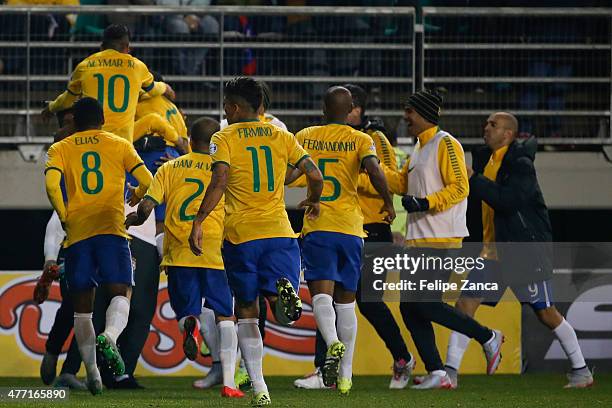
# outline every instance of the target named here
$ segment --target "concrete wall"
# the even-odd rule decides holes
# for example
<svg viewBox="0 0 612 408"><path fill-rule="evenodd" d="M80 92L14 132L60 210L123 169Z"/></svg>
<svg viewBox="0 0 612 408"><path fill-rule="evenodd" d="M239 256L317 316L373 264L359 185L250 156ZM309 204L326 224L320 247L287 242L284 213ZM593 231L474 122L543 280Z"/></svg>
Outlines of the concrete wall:
<svg viewBox="0 0 612 408"><path fill-rule="evenodd" d="M549 208L570 209L612 208L612 164L607 162L603 154L598 152L539 152L536 158L536 165L540 182ZM44 158L35 163L24 162L18 151L1 150L0 155L0 209L31 209L50 208L46 196L44 186ZM286 201L289 207L293 207L305 197L305 191L301 189L289 189L286 194ZM468 153L467 161L471 164L471 158Z"/></svg>

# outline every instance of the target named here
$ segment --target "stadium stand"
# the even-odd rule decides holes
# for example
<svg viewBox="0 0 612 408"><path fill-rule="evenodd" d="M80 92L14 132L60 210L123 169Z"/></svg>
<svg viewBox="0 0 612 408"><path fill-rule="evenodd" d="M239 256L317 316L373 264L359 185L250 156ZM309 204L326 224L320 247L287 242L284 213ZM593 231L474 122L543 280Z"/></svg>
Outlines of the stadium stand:
<svg viewBox="0 0 612 408"><path fill-rule="evenodd" d="M221 83L237 74L247 74L266 79L275 93L271 112L283 118L293 132L320 120L318 106L321 94L330 84L352 82L363 84L371 95L371 115L383 117L388 129L395 129L400 116L399 107L401 96L422 86L447 91L444 126L454 129L463 143L480 140L483 115L499 107L516 112L524 125L521 132L539 135L542 144L607 144L610 140L610 74L611 70L610 9L584 8L527 8L503 9L493 8L387 7L391 5L443 5L457 2L366 1L366 8L324 7L341 4L327 1L247 2L258 6L238 7L236 1L199 2L197 6L180 7L173 1L160 1L154 6L125 9L124 5L90 6L99 0L86 0L76 15L73 7L4 8L0 18L3 28L0 39L0 143L13 145L24 142L48 142L50 129L38 117L43 102L62 91L74 66L98 47L100 30L107 22L125 19L133 31L133 54L164 75L176 86L187 116L220 115ZM271 6L267 3L302 4L294 7ZM469 5L496 5L492 2L460 2ZM535 2L542 6L560 2Z"/></svg>

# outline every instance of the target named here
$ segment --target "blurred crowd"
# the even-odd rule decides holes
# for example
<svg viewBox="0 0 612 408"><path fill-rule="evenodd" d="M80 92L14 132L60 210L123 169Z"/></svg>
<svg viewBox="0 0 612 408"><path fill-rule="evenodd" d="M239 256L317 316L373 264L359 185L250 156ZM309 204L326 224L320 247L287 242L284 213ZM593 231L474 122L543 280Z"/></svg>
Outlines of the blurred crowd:
<svg viewBox="0 0 612 408"><path fill-rule="evenodd" d="M201 8L202 13L169 15L101 14L31 14L29 41L99 41L103 28L112 23L128 25L134 42L217 44L222 31L224 43L241 42L243 47L228 47L223 51L223 75L256 75L329 77L345 76L410 78L412 74L412 50L358 49L292 49L248 47L251 42L307 42L412 44L412 24L405 24L405 16L237 15L221 15L206 12L208 6L377 6L381 7L412 6L417 8L417 20L421 20L421 8L426 6L481 7L509 6L509 2L490 0L140 0L4 0L7 5L43 5L188 6ZM464 16L448 17L429 16L424 19L425 35L429 43L485 43L498 42L536 44L610 44L610 18L589 19L589 23L570 17L526 17L521 19L490 15L485 18ZM610 70L609 54L603 54L602 61L580 49L557 52L545 49L528 51L514 49L494 51L474 49L457 51L442 50L426 52L426 76L433 77L607 77ZM162 44L156 48L135 47L133 54L147 63L154 70L172 75L196 77L221 75L220 50L214 47L166 47ZM455 92L518 92L517 105L511 109L561 111L568 108L567 95L577 89L570 83L516 85L501 82L492 84L452 84ZM65 75L73 69L73 65L92 50L87 48L50 49L33 47L30 51L30 73L34 75ZM0 47L0 75L25 75L27 67L25 47ZM24 15L1 13L0 18L0 42L25 41L27 26ZM510 5L518 7L575 7L577 2L568 0L516 0ZM292 85L306 100L318 100L328 84L314 82L307 85ZM550 118L547 134L559 134L562 123L558 118ZM581 7L611 6L609 0L588 0L579 2ZM531 120L524 120L525 132L534 133ZM371 90L376 101L382 88L375 86ZM296 101L291 108L313 108ZM597 110L587 103L576 108ZM592 93L589 85L577 88ZM0 88L14 85L0 82ZM464 108L466 101L462 100L460 108Z"/></svg>

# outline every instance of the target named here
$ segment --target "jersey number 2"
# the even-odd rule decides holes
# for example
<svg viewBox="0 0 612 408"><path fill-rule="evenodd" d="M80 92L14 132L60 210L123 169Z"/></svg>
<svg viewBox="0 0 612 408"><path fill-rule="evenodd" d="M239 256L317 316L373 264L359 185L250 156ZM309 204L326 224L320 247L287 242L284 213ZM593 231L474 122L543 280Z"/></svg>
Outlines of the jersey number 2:
<svg viewBox="0 0 612 408"><path fill-rule="evenodd" d="M185 181L187 183L191 183L196 184L197 190L191 195L181 204L179 212L179 217L181 221L193 221L195 218L195 214L191 215L187 215L186 211L191 202L197 198L203 193L205 188L204 184L201 180L193 178L186 178Z"/></svg>
<svg viewBox="0 0 612 408"><path fill-rule="evenodd" d="M121 113L126 111L129 103L129 96L130 86L128 76L117 74L108 78L108 88L107 92L108 102L108 106L110 110L117 113ZM97 99L101 105L104 105L105 93L105 77L101 74L95 74L94 76L98 82L98 94ZM123 83L123 103L118 108L115 102L115 87L117 80L121 80Z"/></svg>

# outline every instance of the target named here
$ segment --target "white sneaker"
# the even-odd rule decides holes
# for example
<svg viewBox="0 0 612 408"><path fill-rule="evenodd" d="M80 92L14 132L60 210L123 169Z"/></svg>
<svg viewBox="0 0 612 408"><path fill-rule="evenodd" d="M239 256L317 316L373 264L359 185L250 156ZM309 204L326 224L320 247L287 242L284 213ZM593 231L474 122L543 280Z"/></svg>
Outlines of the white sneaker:
<svg viewBox="0 0 612 408"><path fill-rule="evenodd" d="M482 345L485 355L487 362L487 374L490 375L494 374L498 367L501 361L502 356L501 351L501 347L505 339L501 331L497 330L493 330L493 337L488 341Z"/></svg>
<svg viewBox="0 0 612 408"><path fill-rule="evenodd" d="M87 387L84 382L80 381L76 376L72 374L65 373L57 377L53 385L56 388L61 388L65 387L69 388L73 390L87 390Z"/></svg>
<svg viewBox="0 0 612 408"><path fill-rule="evenodd" d="M413 370L416 364L414 357L411 354L410 361L406 362L405 358L394 362L393 368L393 376L390 383L389 388L392 389L404 389L407 385L410 379Z"/></svg>
<svg viewBox="0 0 612 408"><path fill-rule="evenodd" d="M422 378L422 382L420 384L411 386L411 389L419 390L432 389L453 389L452 384L450 378L446 372L442 375L430 374Z"/></svg>
<svg viewBox="0 0 612 408"><path fill-rule="evenodd" d="M322 374L320 369L318 367L314 372L307 375L299 379L296 379L293 384L296 388L307 389L327 389L331 388L324 385Z"/></svg>
<svg viewBox="0 0 612 408"><path fill-rule="evenodd" d="M455 369L449 366L445 366L445 370L447 373L451 381L452 389L454 389L458 388L458 371Z"/></svg>
<svg viewBox="0 0 612 408"><path fill-rule="evenodd" d="M207 389L211 388L216 385L222 384L223 380L223 376L221 364L213 364L212 369L208 372L207 376L202 379L195 380L193 383L193 388L200 389Z"/></svg>
<svg viewBox="0 0 612 408"><path fill-rule="evenodd" d="M93 395L101 395L103 387L100 374L96 367L95 372L87 374L86 384L87 388L91 393Z"/></svg>
<svg viewBox="0 0 612 408"><path fill-rule="evenodd" d="M592 374L588 367L584 367L584 368L576 370L572 370L567 376L569 382L563 388L586 388L591 387L594 383L593 375Z"/></svg>
<svg viewBox="0 0 612 408"><path fill-rule="evenodd" d="M444 366L444 370L445 370L451 382L452 388L453 389L459 388L458 387L458 371L453 368L449 366ZM415 376L413 380L413 383L417 385L423 383L427 377L428 376Z"/></svg>

